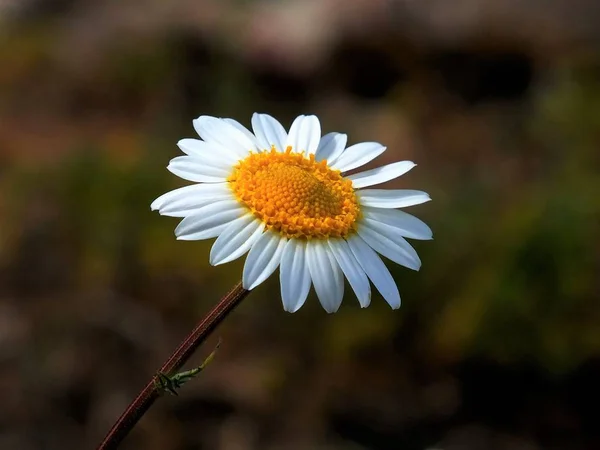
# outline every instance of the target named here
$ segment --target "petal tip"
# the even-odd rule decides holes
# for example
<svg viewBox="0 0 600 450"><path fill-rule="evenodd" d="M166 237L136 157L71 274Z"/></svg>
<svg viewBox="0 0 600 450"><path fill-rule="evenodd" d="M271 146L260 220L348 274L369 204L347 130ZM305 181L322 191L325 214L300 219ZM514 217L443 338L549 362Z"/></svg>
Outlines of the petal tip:
<svg viewBox="0 0 600 450"><path fill-rule="evenodd" d="M248 290L252 290L262 284L262 281L258 280L250 284L246 283L248 282L243 282L243 285L244 289Z"/></svg>
<svg viewBox="0 0 600 450"><path fill-rule="evenodd" d="M405 266L408 267L410 269L416 271L414 272L419 272L422 265L421 261L419 260L418 262L414 262L414 264L410 266Z"/></svg>
<svg viewBox="0 0 600 450"><path fill-rule="evenodd" d="M284 304L283 307L284 311L285 311L291 314L295 313L302 307L303 303L299 304L301 305L290 305L293 307L289 308Z"/></svg>

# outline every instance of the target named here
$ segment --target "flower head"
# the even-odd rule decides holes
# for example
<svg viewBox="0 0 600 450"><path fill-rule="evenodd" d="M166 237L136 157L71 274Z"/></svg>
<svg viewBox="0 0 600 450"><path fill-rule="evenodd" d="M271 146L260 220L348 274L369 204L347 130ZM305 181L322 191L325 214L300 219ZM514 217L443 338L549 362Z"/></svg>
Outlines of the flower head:
<svg viewBox="0 0 600 450"><path fill-rule="evenodd" d="M359 143L346 148L346 134L332 133L321 136L320 124L316 116L300 116L295 119L288 134L278 121L266 114L253 114L252 133L235 120L203 116L194 121L194 127L202 139L182 139L177 145L187 155L174 158L167 168L179 177L198 183L166 193L154 201L150 207L164 215L183 218L175 231L177 238L183 240L199 240L217 237L210 252L210 264L217 265L232 261L248 253L242 276L244 289L252 289L262 283L279 267L282 300L285 311L295 312L304 304L312 284L324 309L331 313L339 308L344 292L344 275L348 280L363 308L370 304L370 280L393 309L401 306L398 289L390 273L377 253L411 269L418 270L421 263L417 253L405 238L432 239L431 229L418 218L396 209L426 202L431 199L424 191L364 189L399 177L415 166L411 161L403 161L347 176L343 173L364 165L383 153L386 148L375 142Z"/></svg>

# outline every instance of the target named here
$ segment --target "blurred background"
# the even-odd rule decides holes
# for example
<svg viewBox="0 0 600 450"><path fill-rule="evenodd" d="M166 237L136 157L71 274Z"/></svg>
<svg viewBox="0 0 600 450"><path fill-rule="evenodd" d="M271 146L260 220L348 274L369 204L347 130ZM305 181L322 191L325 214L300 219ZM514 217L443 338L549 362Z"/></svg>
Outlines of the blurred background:
<svg viewBox="0 0 600 450"><path fill-rule="evenodd" d="M350 292L337 315L326 315L314 296L294 315L282 311L277 275L254 291L189 363L198 365L222 336L223 344L213 364L178 396L160 399L120 448L158 450L228 449L519 450L600 448L600 303L600 4L595 0L298 0L294 1L190 0L0 0L0 449L13 450L94 448L130 401L192 327L240 277L243 260L214 268L207 264L211 242L177 242L172 232L178 221L149 211L150 202L164 192L187 184L164 169L170 159L180 154L175 142L194 135L191 120L202 114L235 118L249 127L252 112L268 112L288 126L298 113L316 113L324 131L348 132L350 143L375 140L389 148L372 166L406 158L419 166L390 187L422 188L435 200L409 210L432 226L435 241L414 243L424 262L420 273L389 265L401 291L403 307L393 312L378 294L364 311Z"/></svg>

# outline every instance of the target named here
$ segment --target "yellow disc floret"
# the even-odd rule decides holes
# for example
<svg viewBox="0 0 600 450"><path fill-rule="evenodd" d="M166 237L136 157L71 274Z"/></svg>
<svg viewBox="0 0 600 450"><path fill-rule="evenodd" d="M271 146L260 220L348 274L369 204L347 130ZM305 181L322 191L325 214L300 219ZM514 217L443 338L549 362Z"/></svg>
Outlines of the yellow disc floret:
<svg viewBox="0 0 600 450"><path fill-rule="evenodd" d="M360 211L358 202L351 181L341 176L340 171L328 168L325 160L317 163L313 154L307 158L301 153L293 153L289 146L283 154L274 148L262 153L252 153L236 165L228 181L237 199L250 209L253 214L264 222L267 228L280 233L289 238L312 238L347 237L353 230Z"/></svg>

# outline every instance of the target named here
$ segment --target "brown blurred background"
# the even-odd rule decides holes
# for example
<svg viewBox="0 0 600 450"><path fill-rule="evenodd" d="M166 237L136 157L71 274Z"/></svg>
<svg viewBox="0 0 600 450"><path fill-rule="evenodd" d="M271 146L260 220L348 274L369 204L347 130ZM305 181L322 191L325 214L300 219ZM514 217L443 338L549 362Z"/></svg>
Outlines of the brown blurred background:
<svg viewBox="0 0 600 450"><path fill-rule="evenodd" d="M600 3L596 0L298 0L294 1L150 0L0 0L0 450L93 449L120 413L193 325L240 278L243 260L214 268L207 265L210 242L177 242L172 234L177 221L151 212L149 202L166 191L187 184L164 170L170 158L178 156L177 139L194 136L191 120L202 114L234 118L249 126L252 111L269 112L288 126L298 113L316 113L325 131L347 131L350 141L379 140L390 149L377 163L413 159L419 166L394 185L428 191L435 201L409 210L432 225L435 241L414 243L424 262L418 273L390 265L403 297L403 308L392 312L378 294L364 311L350 292L337 315L326 315L314 296L293 316L282 311L277 275L256 290L217 332L224 342L213 365L178 396L162 398L123 444L122 449L175 450L214 449L532 450L600 448L600 239ZM198 364L216 342L216 334L192 361Z"/></svg>

